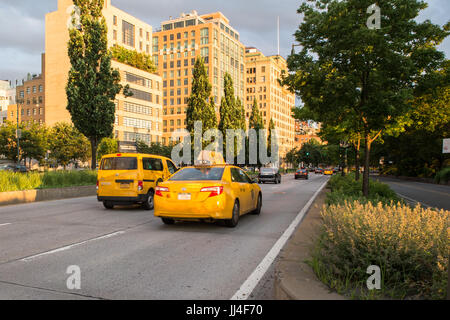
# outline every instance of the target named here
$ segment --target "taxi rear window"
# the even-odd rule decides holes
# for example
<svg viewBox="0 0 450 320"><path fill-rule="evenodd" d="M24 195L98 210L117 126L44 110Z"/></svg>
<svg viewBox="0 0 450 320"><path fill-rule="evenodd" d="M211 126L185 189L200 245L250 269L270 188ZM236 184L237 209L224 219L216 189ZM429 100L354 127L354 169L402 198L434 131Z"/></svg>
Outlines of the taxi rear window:
<svg viewBox="0 0 450 320"><path fill-rule="evenodd" d="M221 168L217 167L213 167L211 168L187 168L183 169L172 176L169 180L172 181L204 181L208 180L217 181L221 180L224 172L224 168L222 166Z"/></svg>
<svg viewBox="0 0 450 320"><path fill-rule="evenodd" d="M137 158L135 157L116 157L112 158L107 158L103 159L101 165L100 170L137 170Z"/></svg>

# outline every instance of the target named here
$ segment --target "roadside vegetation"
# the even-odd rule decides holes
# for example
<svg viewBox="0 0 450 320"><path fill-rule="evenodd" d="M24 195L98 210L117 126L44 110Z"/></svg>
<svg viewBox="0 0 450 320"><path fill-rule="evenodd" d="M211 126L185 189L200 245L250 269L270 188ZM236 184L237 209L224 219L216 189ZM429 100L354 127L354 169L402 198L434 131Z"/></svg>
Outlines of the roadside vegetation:
<svg viewBox="0 0 450 320"><path fill-rule="evenodd" d="M450 211L425 209L420 206L411 207L400 201L393 191L386 185L375 181L371 181L369 198L364 198L360 190L360 182L355 181L353 174L345 177L335 175L328 184L332 191L327 195L326 203L321 212L323 226L319 237L314 245L309 263L320 280L337 293L356 299L446 299L449 237L448 223ZM365 272L370 265L380 266L381 272L381 290L368 290L366 282L370 275Z"/></svg>
<svg viewBox="0 0 450 320"><path fill-rule="evenodd" d="M33 172L23 173L17 173L5 171L0 171L0 192L19 191L38 189L60 188L65 187L95 185L97 180L97 171L83 170L85 171L54 171L42 173Z"/></svg>

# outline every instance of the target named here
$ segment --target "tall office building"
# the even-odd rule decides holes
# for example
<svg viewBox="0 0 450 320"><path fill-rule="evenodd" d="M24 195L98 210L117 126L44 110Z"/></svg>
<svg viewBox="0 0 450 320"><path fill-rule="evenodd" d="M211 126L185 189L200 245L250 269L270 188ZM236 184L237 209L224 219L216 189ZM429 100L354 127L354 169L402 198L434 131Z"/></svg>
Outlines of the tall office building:
<svg viewBox="0 0 450 320"><path fill-rule="evenodd" d="M115 136L121 141L129 141L142 140L148 143L161 141L162 125L162 102L161 95L162 81L160 76L136 68L113 60L112 67L118 69L121 75L122 85L129 85L134 94L132 97L126 98L120 93L116 98L116 111ZM45 63L46 67L45 76L45 123L50 126L58 122L71 120L70 115L67 110L66 87L70 65L68 54L69 28L73 28L72 13L75 9L72 0L58 0L58 10L46 15ZM142 53L152 55L152 26L111 5L111 0L105 0L103 12L108 28L108 47L116 45Z"/></svg>
<svg viewBox="0 0 450 320"><path fill-rule="evenodd" d="M244 61L245 47L240 41L239 33L231 27L228 19L221 12L200 15L195 11L161 23L161 29L153 33L153 56L163 80L163 143L171 142L173 132L178 132L186 128L186 116L187 102L191 93L192 75L196 57L200 56L204 59L212 89L212 95L216 101L217 113L224 90L224 78L226 71L230 74L233 80L235 95L244 100Z"/></svg>
<svg viewBox="0 0 450 320"><path fill-rule="evenodd" d="M281 161L288 152L294 148L295 125L295 121L292 115L292 110L295 106L295 95L284 87L280 86L278 81L281 77L282 72L287 70L287 64L285 59L278 55L267 57L255 48L246 48L245 62L246 70L246 85L245 108L246 118L248 122L252 109L253 103L256 98L266 129L268 127L272 118L278 133L279 153Z"/></svg>

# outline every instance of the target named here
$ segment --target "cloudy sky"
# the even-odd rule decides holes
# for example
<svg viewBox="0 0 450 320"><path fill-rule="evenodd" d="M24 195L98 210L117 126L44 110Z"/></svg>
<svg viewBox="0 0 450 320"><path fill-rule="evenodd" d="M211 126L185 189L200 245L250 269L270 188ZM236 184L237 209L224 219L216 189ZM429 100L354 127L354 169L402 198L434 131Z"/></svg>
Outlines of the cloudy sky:
<svg viewBox="0 0 450 320"><path fill-rule="evenodd" d="M285 57L290 53L294 33L301 21L300 16L295 12L303 0L226 0L125 0L112 0L113 5L141 19L156 28L160 26L160 22L166 20L171 16L178 17L180 13L196 10L201 14L220 11L228 17L232 26L240 32L242 42L247 46L254 46L260 49L265 55L276 54L277 50L277 16L280 16L280 53ZM0 79L14 80L24 78L28 72L33 73L40 73L40 55L44 50L45 18L46 13L56 10L57 6L57 0L0 0ZM442 25L448 21L450 14L450 0L429 0L429 7L422 14L419 20L429 19L434 23ZM450 57L450 37L440 47Z"/></svg>

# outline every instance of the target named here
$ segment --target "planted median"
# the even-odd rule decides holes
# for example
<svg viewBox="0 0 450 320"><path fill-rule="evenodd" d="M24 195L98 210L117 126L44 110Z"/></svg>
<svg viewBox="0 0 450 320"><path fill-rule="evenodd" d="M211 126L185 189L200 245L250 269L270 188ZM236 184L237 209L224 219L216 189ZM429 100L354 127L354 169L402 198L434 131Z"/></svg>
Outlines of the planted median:
<svg viewBox="0 0 450 320"><path fill-rule="evenodd" d="M44 189L59 188L79 186L88 186L95 185L97 180L97 171L84 170L82 171L54 171L42 173L34 172L24 173L0 172L0 192L21 191L39 189Z"/></svg>
<svg viewBox="0 0 450 320"><path fill-rule="evenodd" d="M355 181L353 174L345 177L335 176L330 180L331 193L327 195L327 203L322 210L323 227L313 249L309 263L320 280L338 293L357 299L383 299L387 298L402 299L408 298L421 299L444 299L446 294L447 280L449 237L448 223L450 216L450 211L427 209L417 206L413 208L400 201L394 192L386 185L375 181L371 182L371 192L369 198L362 198L360 182ZM367 273L369 266L376 266L381 272L380 289L368 290L367 281L371 275Z"/></svg>

